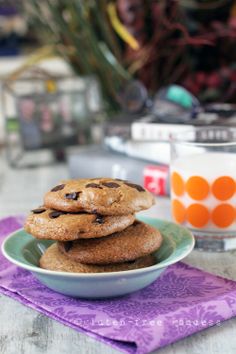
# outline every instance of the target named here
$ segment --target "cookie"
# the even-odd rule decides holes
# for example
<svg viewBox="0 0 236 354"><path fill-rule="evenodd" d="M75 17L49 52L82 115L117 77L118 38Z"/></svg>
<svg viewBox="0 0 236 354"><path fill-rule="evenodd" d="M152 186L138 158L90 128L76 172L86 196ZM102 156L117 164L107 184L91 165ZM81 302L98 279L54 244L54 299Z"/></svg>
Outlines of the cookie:
<svg viewBox="0 0 236 354"><path fill-rule="evenodd" d="M61 183L53 188L45 195L44 202L45 206L49 208L70 212L87 211L85 212L96 213L103 215L120 215L131 214L150 207L154 204L154 199L152 195L141 186L127 181L108 178L97 178L95 179L83 179L62 181Z"/></svg>
<svg viewBox="0 0 236 354"><path fill-rule="evenodd" d="M156 260L153 255L149 255L135 260L131 262L122 263L118 264L104 265L93 265L83 264L76 261L70 259L60 252L56 244L53 244L48 248L42 256L39 263L40 267L46 269L55 271L59 271L79 273L94 273L111 272L131 270L141 268L147 267L155 264Z"/></svg>
<svg viewBox="0 0 236 354"><path fill-rule="evenodd" d="M135 223L124 230L99 239L81 240L70 242L58 242L58 247L60 251L72 260L87 264L104 264L117 263L129 261L145 256L157 250L160 246L162 241L162 237L158 230L140 221L135 221Z"/></svg>
<svg viewBox="0 0 236 354"><path fill-rule="evenodd" d="M41 207L40 208L32 210L32 212L27 218L24 227L27 232L40 239L47 239L65 241L76 240L82 238L93 238L106 236L115 232L120 231L126 228L134 222L135 218L132 214L117 216L104 216L97 214L91 214L83 212L73 214Z"/></svg>

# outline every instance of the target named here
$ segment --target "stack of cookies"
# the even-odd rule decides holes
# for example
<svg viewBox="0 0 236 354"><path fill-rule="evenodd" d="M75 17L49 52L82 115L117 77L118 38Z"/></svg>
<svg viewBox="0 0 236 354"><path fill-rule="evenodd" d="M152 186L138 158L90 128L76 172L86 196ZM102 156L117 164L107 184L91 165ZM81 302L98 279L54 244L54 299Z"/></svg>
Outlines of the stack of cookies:
<svg viewBox="0 0 236 354"><path fill-rule="evenodd" d="M160 247L162 240L161 234L153 227L135 219L135 213L153 206L154 200L152 195L139 185L122 180L106 178L67 180L56 186L46 193L43 206L33 210L26 220L25 230L36 238L56 241L45 251L40 260L40 267L51 270L57 271L90 273L95 272L109 272L135 269L150 266L155 263L155 258L152 254Z"/></svg>

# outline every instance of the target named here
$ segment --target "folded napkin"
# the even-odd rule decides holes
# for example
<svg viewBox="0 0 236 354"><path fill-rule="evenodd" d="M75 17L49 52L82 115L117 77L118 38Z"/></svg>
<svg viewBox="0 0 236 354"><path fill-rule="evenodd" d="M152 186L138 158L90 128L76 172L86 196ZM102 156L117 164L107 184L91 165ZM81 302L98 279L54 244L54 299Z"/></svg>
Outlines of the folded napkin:
<svg viewBox="0 0 236 354"><path fill-rule="evenodd" d="M148 287L135 293L120 298L101 300L91 300L77 299L65 296L48 289L34 278L29 271L21 269L10 263L0 253L0 293L7 295L28 306L80 332L85 333L126 353L148 353L211 326L219 324L223 321L236 315L236 282L212 275L180 262L168 268L160 278ZM0 244L7 235L22 226L23 219L19 217L8 217L0 221Z"/></svg>

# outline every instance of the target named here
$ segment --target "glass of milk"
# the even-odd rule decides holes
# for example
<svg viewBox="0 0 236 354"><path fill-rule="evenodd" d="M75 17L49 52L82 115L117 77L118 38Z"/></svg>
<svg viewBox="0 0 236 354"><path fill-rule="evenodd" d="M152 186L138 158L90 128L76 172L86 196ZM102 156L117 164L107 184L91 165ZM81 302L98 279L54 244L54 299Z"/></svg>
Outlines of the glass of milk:
<svg viewBox="0 0 236 354"><path fill-rule="evenodd" d="M196 238L196 247L203 250L216 251L224 251L232 249L236 249L236 129L225 127L203 127L184 131L171 138L171 161L170 170L171 192L171 202L172 216L174 221L187 227L192 231Z"/></svg>

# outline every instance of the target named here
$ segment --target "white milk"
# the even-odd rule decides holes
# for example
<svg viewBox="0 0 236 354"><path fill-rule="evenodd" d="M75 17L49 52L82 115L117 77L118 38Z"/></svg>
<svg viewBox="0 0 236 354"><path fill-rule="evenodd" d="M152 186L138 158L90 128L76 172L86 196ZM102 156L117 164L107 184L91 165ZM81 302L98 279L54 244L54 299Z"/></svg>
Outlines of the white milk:
<svg viewBox="0 0 236 354"><path fill-rule="evenodd" d="M176 172L181 175L185 182L192 176L200 176L207 180L210 186L211 186L216 179L222 176L228 176L236 180L236 154L226 153L213 153L209 152L209 153L198 154L190 156L181 157L174 160L171 165L171 173ZM181 196L176 196L172 189L171 193L171 197L177 199L186 207L194 203L199 203L204 205L210 210L214 209L218 205L224 203L230 204L236 208L236 193L229 199L225 201L220 201L215 198L211 193L203 200L199 201L195 201L189 197L186 192ZM225 228L219 228L210 221L205 227L204 225L204 230L227 231L236 230L236 222ZM186 226L195 228L187 222L185 224Z"/></svg>

